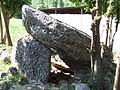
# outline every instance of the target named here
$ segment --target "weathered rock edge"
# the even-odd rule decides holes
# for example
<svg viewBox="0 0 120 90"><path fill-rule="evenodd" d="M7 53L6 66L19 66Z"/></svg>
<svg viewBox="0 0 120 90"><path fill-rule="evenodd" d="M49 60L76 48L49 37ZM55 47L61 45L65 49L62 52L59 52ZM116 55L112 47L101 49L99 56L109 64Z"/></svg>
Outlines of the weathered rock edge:
<svg viewBox="0 0 120 90"><path fill-rule="evenodd" d="M70 65L73 64L72 66L74 67L77 63L78 65L82 62L90 61L90 56L89 52L90 48L91 38L90 40L91 37L85 33L73 27L54 18L39 10L38 10L26 5L25 4L22 8L23 21L24 25L25 26L28 33L32 35L35 39L51 48L55 49L56 50L60 53L64 61ZM69 57L66 59L64 59L64 58ZM67 59L69 58L69 60Z"/></svg>

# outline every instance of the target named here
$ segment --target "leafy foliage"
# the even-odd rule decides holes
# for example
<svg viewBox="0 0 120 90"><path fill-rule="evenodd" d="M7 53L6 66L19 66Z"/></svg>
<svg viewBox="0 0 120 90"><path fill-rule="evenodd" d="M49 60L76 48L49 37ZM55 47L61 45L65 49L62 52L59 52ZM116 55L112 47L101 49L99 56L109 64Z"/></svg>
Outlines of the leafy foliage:
<svg viewBox="0 0 120 90"><path fill-rule="evenodd" d="M2 36L3 36L2 38L1 36L1 40L3 41L0 41L4 44L9 44L7 45L12 46L12 42L9 30L9 24L10 18L11 18L22 11L21 10L22 5L26 4L30 4L31 0L0 0L0 4L2 11L3 15L3 19L5 20L3 20L5 24L6 34L6 38L4 38L4 35L5 36L3 32L1 35Z"/></svg>
<svg viewBox="0 0 120 90"><path fill-rule="evenodd" d="M9 18L11 18L15 15L19 13L21 10L22 5L26 4L30 4L31 0L4 0L3 5L4 3L4 7L3 7L8 14L9 14Z"/></svg>
<svg viewBox="0 0 120 90"><path fill-rule="evenodd" d="M85 6L86 10L89 11L94 7L95 7L95 0L69 0L74 3L76 3L74 4L78 7L81 6Z"/></svg>
<svg viewBox="0 0 120 90"><path fill-rule="evenodd" d="M33 7L38 8L52 8L65 7L73 6L75 5L68 0L32 0L32 2L31 2Z"/></svg>
<svg viewBox="0 0 120 90"><path fill-rule="evenodd" d="M113 14L113 17L116 17L116 22L117 20L120 24L120 1L118 0L113 0L112 3L110 12L112 16Z"/></svg>
<svg viewBox="0 0 120 90"><path fill-rule="evenodd" d="M115 33L114 31L112 38L111 43L110 42L111 48L113 46L114 38L116 34L116 33L118 30L118 26L120 22L120 6L119 8L120 4L119 0L109 0L109 6L108 6L106 14L105 14L108 19L107 21L107 25L108 31L107 31L109 34L110 30L112 30L112 25L111 27L112 21L110 23L110 19L111 19L115 18L115 22L116 24L115 29ZM110 32L111 35L112 35L111 33ZM110 35L109 36L111 37Z"/></svg>

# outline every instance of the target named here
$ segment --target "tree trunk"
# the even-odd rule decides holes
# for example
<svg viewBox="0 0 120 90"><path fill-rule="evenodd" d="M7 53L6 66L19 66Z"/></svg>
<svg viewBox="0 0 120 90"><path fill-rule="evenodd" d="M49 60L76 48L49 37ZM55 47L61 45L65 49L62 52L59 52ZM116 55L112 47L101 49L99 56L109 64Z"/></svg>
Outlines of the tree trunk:
<svg viewBox="0 0 120 90"><path fill-rule="evenodd" d="M99 89L97 90L103 90L101 89L102 87L102 62L101 53L100 38L99 30L100 20L95 20L95 26L92 26L92 29L94 29L92 37L93 41L92 39L93 43L92 41L92 56L91 60L92 58L91 63L93 74L94 72L96 76L98 81L97 82L97 83L99 87L98 86Z"/></svg>
<svg viewBox="0 0 120 90"><path fill-rule="evenodd" d="M3 37L3 44L6 44L6 40L7 36L6 38L6 32Z"/></svg>
<svg viewBox="0 0 120 90"><path fill-rule="evenodd" d="M110 27L109 26L110 22L110 18L108 17L107 16L106 25L107 27L106 32L106 36L105 45L107 46L108 45L109 37Z"/></svg>
<svg viewBox="0 0 120 90"><path fill-rule="evenodd" d="M1 11L0 13L0 43L3 43L3 31L2 20Z"/></svg>
<svg viewBox="0 0 120 90"><path fill-rule="evenodd" d="M101 53L100 38L100 33L99 29L101 18L101 0L96 0L96 7L93 13L93 22L91 26L92 34L92 41L91 46L92 44L91 49L92 53L91 60L91 65L93 73L95 73L95 74L97 78L97 87L98 85L97 90L103 90L102 85L102 62Z"/></svg>
<svg viewBox="0 0 120 90"><path fill-rule="evenodd" d="M64 7L64 4L63 0L59 0L59 5L60 7Z"/></svg>
<svg viewBox="0 0 120 90"><path fill-rule="evenodd" d="M9 30L9 22L10 20L7 13L6 16L4 13L4 17L6 30L7 43L9 46L12 46L12 42Z"/></svg>
<svg viewBox="0 0 120 90"><path fill-rule="evenodd" d="M47 5L48 6L46 6L48 10L49 6L49 0L46 1Z"/></svg>
<svg viewBox="0 0 120 90"><path fill-rule="evenodd" d="M120 57L119 57L117 65L115 78L114 85L114 86L113 90L120 90Z"/></svg>
<svg viewBox="0 0 120 90"><path fill-rule="evenodd" d="M1 4L3 16L5 24L6 32L6 34L8 42L7 44L10 46L12 46L12 41L10 36L9 27L9 19L10 21L8 13L6 12L4 8L3 1L1 0Z"/></svg>
<svg viewBox="0 0 120 90"><path fill-rule="evenodd" d="M55 0L55 8L59 7L58 6L58 0Z"/></svg>
<svg viewBox="0 0 120 90"><path fill-rule="evenodd" d="M96 76L98 81L97 82L98 86L98 90L104 90L100 88L102 88L102 70L103 72L102 67L102 62L101 53L100 40L99 42L100 38L99 40L100 36L98 35L99 33L98 32L100 31L97 31L98 30L100 29L97 29L99 25L99 24L96 26L96 27L97 34L96 36L95 34L96 41L95 42L95 46L94 51L95 49L94 60L94 72ZM98 23L99 23L99 21L99 20L95 22Z"/></svg>

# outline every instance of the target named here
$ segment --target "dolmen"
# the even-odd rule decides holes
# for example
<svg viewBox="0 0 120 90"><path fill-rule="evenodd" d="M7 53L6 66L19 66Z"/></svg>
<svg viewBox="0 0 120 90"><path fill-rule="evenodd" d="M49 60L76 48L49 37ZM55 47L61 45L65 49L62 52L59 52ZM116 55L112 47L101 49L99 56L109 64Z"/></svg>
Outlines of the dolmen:
<svg viewBox="0 0 120 90"><path fill-rule="evenodd" d="M42 52L40 53L44 52L45 54L50 55L48 50L50 49L54 49L60 57L69 67L77 72L83 71L81 70L83 69L90 68L90 51L91 37L87 34L65 23L58 20L43 12L39 10L26 5L25 4L22 8L22 13L23 23L25 27L27 32L33 37L36 42L40 42L39 53ZM49 68L49 64L47 64L48 62L50 63L49 55L47 58L47 63L44 59L42 62L41 60L41 65L44 64L46 64ZM32 57L31 55L35 56L33 55L36 53L38 53L37 51L35 52L30 51L32 52L30 53L34 53L29 55L29 58ZM35 58L37 59L35 62L38 67L37 60L39 61L41 56L38 56L39 58ZM27 50L31 50L32 49L36 47L32 46L27 49ZM31 43L34 41L30 40L29 42L27 41L26 43ZM44 50L42 50L43 45L46 49ZM20 39L19 43L22 43ZM27 48L29 46L28 44ZM24 48L26 48L25 45ZM42 55L45 56L47 55ZM38 45L36 46L38 47ZM19 47L21 47L20 45ZM23 49L22 47L21 49ZM24 46L24 43L23 44ZM41 59L42 60L42 57ZM44 69L44 66L43 67ZM24 73L24 70L23 71Z"/></svg>

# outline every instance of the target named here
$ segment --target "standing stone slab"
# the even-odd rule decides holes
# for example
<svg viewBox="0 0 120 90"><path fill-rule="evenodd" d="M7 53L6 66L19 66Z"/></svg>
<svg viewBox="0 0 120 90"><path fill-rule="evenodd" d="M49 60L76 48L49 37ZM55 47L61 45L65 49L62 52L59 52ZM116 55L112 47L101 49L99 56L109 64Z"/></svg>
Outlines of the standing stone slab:
<svg viewBox="0 0 120 90"><path fill-rule="evenodd" d="M18 64L19 69L21 73L25 74L27 77L33 79L31 80L42 81L40 82L44 83L46 82L50 71L50 67L51 63L50 64L51 53L49 49L47 47L35 40L30 36L26 36L18 40L16 49L16 53L15 58Z"/></svg>

